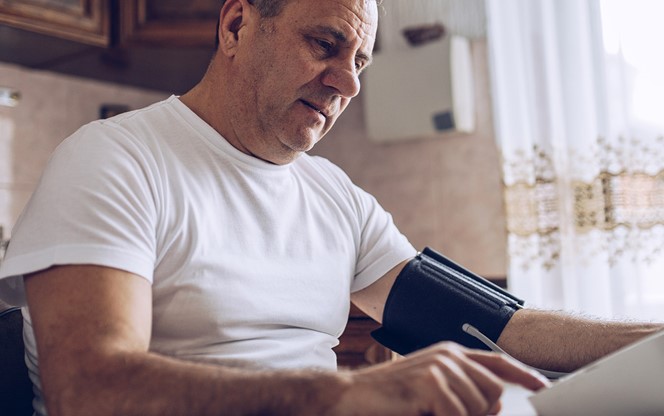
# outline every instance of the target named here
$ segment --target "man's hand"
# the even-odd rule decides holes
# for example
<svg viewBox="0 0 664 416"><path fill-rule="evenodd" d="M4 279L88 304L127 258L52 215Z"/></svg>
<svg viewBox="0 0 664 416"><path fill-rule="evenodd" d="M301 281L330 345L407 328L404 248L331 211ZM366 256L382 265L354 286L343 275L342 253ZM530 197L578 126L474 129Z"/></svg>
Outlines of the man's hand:
<svg viewBox="0 0 664 416"><path fill-rule="evenodd" d="M483 415L500 411L500 400L503 390L503 382L515 383L532 390L537 390L548 385L548 381L543 377L506 356L488 352L468 349L455 343L443 342L409 355L399 360L348 373L351 380L350 387L340 401L332 414L430 415Z"/></svg>

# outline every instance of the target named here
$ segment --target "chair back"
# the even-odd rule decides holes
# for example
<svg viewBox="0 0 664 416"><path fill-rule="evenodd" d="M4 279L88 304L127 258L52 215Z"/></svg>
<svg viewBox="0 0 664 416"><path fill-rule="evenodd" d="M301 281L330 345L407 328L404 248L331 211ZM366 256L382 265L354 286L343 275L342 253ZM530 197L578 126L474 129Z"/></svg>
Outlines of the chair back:
<svg viewBox="0 0 664 416"><path fill-rule="evenodd" d="M20 308L10 308L0 312L0 415L23 416L29 416L33 414L32 402L33 396L32 385L28 375L28 371L24 357L24 345L22 333L23 325L23 320Z"/></svg>

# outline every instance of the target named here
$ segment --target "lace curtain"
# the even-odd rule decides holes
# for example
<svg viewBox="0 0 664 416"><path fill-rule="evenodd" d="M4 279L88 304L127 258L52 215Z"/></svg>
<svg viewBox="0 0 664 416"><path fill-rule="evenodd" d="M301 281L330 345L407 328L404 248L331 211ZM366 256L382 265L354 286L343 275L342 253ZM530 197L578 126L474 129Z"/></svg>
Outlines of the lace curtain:
<svg viewBox="0 0 664 416"><path fill-rule="evenodd" d="M662 13L650 8L664 6L657 1L637 0L486 0L487 31L496 135L502 159L509 256L508 282L511 290L535 306L584 312L596 316L664 320L664 61L657 60L664 34L657 19Z"/></svg>

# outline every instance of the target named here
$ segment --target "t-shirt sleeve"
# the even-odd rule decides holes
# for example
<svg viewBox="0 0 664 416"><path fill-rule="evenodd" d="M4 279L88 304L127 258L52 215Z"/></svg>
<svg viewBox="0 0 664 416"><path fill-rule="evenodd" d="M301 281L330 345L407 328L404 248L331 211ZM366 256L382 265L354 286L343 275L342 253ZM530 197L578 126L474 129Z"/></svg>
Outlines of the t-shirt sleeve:
<svg viewBox="0 0 664 416"><path fill-rule="evenodd" d="M417 251L403 234L398 229L394 223L392 216L380 205L376 198L353 183L349 177L338 167L324 158L316 157L315 159L327 172L336 183L336 188L343 193L342 199L348 201L351 205L350 209L354 215L358 231L356 246L357 255L354 276L351 286L351 292L356 292L368 286L383 276L402 261L410 259L416 255Z"/></svg>
<svg viewBox="0 0 664 416"><path fill-rule="evenodd" d="M358 260L356 264L355 278L351 286L351 292L361 290L377 280L402 261L412 258L417 254L416 250L403 234L399 231L393 221L392 215L385 211L375 198L358 187L355 191L362 225Z"/></svg>
<svg viewBox="0 0 664 416"><path fill-rule="evenodd" d="M0 297L13 304L21 305L25 302L22 283L22 275L45 269L54 265L75 264L91 264L117 268L139 275L151 281L155 262L155 227L156 209L154 186L151 179L154 166L143 146L112 125L95 122L83 127L63 142L52 155L36 189L13 229L11 240L0 269Z"/></svg>

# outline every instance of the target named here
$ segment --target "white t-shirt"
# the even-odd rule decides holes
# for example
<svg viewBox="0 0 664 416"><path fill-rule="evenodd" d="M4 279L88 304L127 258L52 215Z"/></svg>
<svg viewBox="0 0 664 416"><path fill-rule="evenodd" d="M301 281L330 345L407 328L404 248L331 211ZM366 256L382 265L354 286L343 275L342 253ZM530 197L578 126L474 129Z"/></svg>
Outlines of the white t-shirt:
<svg viewBox="0 0 664 416"><path fill-rule="evenodd" d="M248 360L273 368L315 367L333 369L337 366L333 348L347 321L350 293L366 287L402 261L417 253L373 197L356 187L340 169L323 158L304 155L285 166L272 165L238 151L184 105L176 96L149 107L86 125L62 143L51 158L38 187L14 229L5 260L0 267L0 297L13 304L25 305L21 275L59 264L96 264L133 272L153 283L153 325L150 350L181 358L209 357L223 359ZM27 352L36 355L30 333Z"/></svg>

